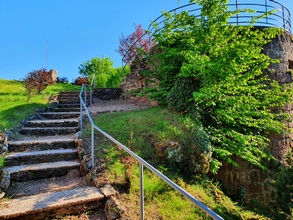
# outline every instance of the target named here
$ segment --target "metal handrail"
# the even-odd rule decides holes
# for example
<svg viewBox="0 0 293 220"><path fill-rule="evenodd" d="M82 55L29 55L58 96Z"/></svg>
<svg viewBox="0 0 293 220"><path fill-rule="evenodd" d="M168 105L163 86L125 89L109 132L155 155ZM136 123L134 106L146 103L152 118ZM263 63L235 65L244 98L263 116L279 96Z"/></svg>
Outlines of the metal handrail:
<svg viewBox="0 0 293 220"><path fill-rule="evenodd" d="M264 4L258 3L247 3L248 0L234 0L236 3L229 3L225 5L225 6L239 10L247 8L253 7L257 9L255 13L253 14L245 12L241 12L230 18L229 23L235 25L249 25L250 21L247 20L257 16L275 10L272 14L267 16L264 18L257 21L253 26L270 27L275 27L282 28L287 31L291 33L291 14L288 8L282 4L274 0L263 0ZM133 48L140 39L149 35L149 44L151 41L151 36L164 27L165 14L170 13L176 13L186 11L190 13L196 17L200 17L200 13L202 8L195 3L191 3L176 8L164 13L160 16L151 22L144 34L138 38L126 52L122 58L122 69L128 64L124 62L125 58L128 54ZM160 28L154 28L160 26Z"/></svg>
<svg viewBox="0 0 293 220"><path fill-rule="evenodd" d="M94 150L95 146L94 139L94 131L97 130L101 134L114 143L129 154L134 158L139 161L140 171L140 219L143 220L144 218L144 183L143 168L146 167L152 172L177 191L188 199L208 215L214 219L219 220L223 220L223 218L206 206L201 202L193 196L171 180L160 172L147 162L118 141L97 126L95 124L87 108L86 104L86 100L83 100L82 94L84 91L86 98L86 85L83 85L79 95L80 101L80 129L82 133L83 119L82 121L84 111L88 118L91 125L91 145L92 167L94 167L94 155L95 157Z"/></svg>

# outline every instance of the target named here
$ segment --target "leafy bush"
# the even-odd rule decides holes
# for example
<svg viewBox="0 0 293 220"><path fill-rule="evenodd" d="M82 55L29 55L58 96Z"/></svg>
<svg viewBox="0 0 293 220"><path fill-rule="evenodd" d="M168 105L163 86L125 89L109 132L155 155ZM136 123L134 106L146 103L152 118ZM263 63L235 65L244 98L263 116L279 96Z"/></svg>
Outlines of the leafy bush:
<svg viewBox="0 0 293 220"><path fill-rule="evenodd" d="M89 78L90 83L91 82L93 81L95 87L102 88L117 88L122 82L123 77L126 75L122 74L130 69L114 68L113 65L113 61L109 58L105 57L101 58L95 57L88 61L82 63L79 67L79 73L84 77Z"/></svg>
<svg viewBox="0 0 293 220"><path fill-rule="evenodd" d="M239 12L230 10L225 6L226 0L194 0L190 2L197 2L202 8L200 17L196 17L185 12L173 15L167 12L164 28L158 29L155 35L155 39L163 51L154 58L160 61L160 65L156 66L155 76L160 80L160 91L166 92L159 97L179 112L188 112L190 117L201 123L212 144L213 152L212 171L216 172L221 165L221 160L237 165L232 159L232 155L236 155L257 166L264 168L262 160L271 158L267 151L269 141L267 137L268 132L272 131L281 133L286 132L286 128L282 121L288 119L288 115L279 111L272 111L274 107L282 106L291 100L292 90L286 85L282 86L267 77L263 72L269 68L270 64L278 62L263 54L263 46L269 42L275 37L282 32L280 29L268 28L262 30L247 26L233 26L228 23L229 18Z"/></svg>
<svg viewBox="0 0 293 220"><path fill-rule="evenodd" d="M191 77L178 77L173 87L168 94L168 106L173 109L179 112L184 112L186 113L191 111L193 106L192 103L193 91L198 91L199 87L199 81Z"/></svg>
<svg viewBox="0 0 293 220"><path fill-rule="evenodd" d="M45 75L47 72L45 68L43 68L39 70L34 70L28 73L26 77L23 80L23 85L25 89L27 97L27 102L29 102L29 101L33 95L39 95L49 84L47 80Z"/></svg>
<svg viewBox="0 0 293 220"><path fill-rule="evenodd" d="M278 214L279 210L283 210L285 215L293 217L291 214L293 214L293 205L292 201L293 195L293 150L291 149L290 149L285 156L285 166L281 165L278 172L277 179L274 183L274 185L276 189L276 196L275 194L276 199L275 201L277 209L275 210Z"/></svg>
<svg viewBox="0 0 293 220"><path fill-rule="evenodd" d="M180 170L181 175L190 178L200 174L207 174L210 170L210 164L212 156L212 150L211 143L207 134L202 127L191 119L185 118L182 122L183 124L178 127L178 130L181 130L180 134L175 134L173 135L175 139L179 140L180 148L172 150L172 152L168 152L169 154L167 159L170 165L177 170Z"/></svg>
<svg viewBox="0 0 293 220"><path fill-rule="evenodd" d="M1 177L1 172L5 162L5 158L4 155L0 155L0 175Z"/></svg>
<svg viewBox="0 0 293 220"><path fill-rule="evenodd" d="M86 77L78 77L74 80L73 84L75 85L82 86L84 84L89 84L89 79Z"/></svg>

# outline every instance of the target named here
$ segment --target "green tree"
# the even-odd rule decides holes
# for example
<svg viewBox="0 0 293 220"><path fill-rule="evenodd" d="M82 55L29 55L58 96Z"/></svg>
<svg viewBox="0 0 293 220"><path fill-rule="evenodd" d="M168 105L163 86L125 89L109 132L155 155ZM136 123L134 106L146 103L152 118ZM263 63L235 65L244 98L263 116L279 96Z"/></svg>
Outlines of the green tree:
<svg viewBox="0 0 293 220"><path fill-rule="evenodd" d="M200 18L184 12L173 15L168 12L165 16L164 28L158 28L154 37L162 51L155 59L159 60L160 65L157 65L154 74L160 81L160 90L166 93L162 96L171 107L182 112L186 112L201 124L208 135L213 149L213 158L211 166L212 171L216 172L221 165L221 159L236 165L231 156L236 155L253 164L263 168L263 159L269 159L270 155L267 151L269 141L267 137L268 132L272 131L281 133L285 131L285 127L281 120L285 120L289 117L280 111L272 111L277 107L282 106L291 99L292 93L286 85L282 86L267 77L264 71L268 71L270 64L278 61L271 59L263 53L263 46L283 31L273 28L266 28L262 30L253 27L253 19L250 26L231 26L228 21L231 16L240 12L238 11L229 11L225 5L229 2L225 0L191 0L202 7Z"/></svg>
<svg viewBox="0 0 293 220"><path fill-rule="evenodd" d="M97 87L104 88L109 87L107 88L113 87L113 88L117 87L121 84L123 77L122 71L118 68L114 68L113 65L113 61L109 58L101 58L95 57L88 61L82 63L79 67L79 72L82 76L91 78L90 79L90 81L93 81Z"/></svg>

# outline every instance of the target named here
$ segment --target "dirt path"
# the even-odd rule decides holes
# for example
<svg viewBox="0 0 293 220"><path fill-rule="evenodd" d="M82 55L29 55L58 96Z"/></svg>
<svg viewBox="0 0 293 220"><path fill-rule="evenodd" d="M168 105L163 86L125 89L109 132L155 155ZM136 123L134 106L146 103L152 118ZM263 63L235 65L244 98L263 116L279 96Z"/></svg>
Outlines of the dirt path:
<svg viewBox="0 0 293 220"><path fill-rule="evenodd" d="M148 104L142 103L134 101L129 101L120 99L116 100L103 100L94 98L93 103L92 105L88 107L88 109L91 115L93 115L101 113L111 112L128 111L138 110L141 109L148 108L151 106Z"/></svg>

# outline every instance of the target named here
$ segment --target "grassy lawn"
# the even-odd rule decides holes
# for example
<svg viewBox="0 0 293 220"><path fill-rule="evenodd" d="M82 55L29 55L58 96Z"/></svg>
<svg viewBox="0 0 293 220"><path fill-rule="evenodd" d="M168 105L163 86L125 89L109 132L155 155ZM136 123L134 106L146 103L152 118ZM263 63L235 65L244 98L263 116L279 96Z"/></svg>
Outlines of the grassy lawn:
<svg viewBox="0 0 293 220"><path fill-rule="evenodd" d="M221 189L219 184L204 175L187 176L171 164L158 158L152 143L164 139L179 141L187 137L186 133L189 123L185 118L160 107L157 107L143 110L128 112L104 113L94 118L95 122L100 128L131 149L170 178L175 182L213 210L219 214L225 219L271 219L246 209L238 205L225 195ZM139 219L139 169L137 161L118 149L106 140L99 136L97 139L97 146L98 158L105 160L105 171L107 178L114 187L120 190L120 195L121 201L126 208L129 219ZM199 209L156 176L145 168L144 176L145 196L145 215L146 219L182 219L211 219ZM89 136L89 127L85 135Z"/></svg>
<svg viewBox="0 0 293 220"><path fill-rule="evenodd" d="M35 109L46 107L48 104L49 99L51 95L56 94L61 91L80 91L80 86L74 86L70 84L60 84L58 83L54 85L48 86L42 94L32 97L28 103L27 98L24 87L23 87L21 82L17 81L11 80L0 79L0 133L6 132L17 125L28 115L34 113Z"/></svg>

